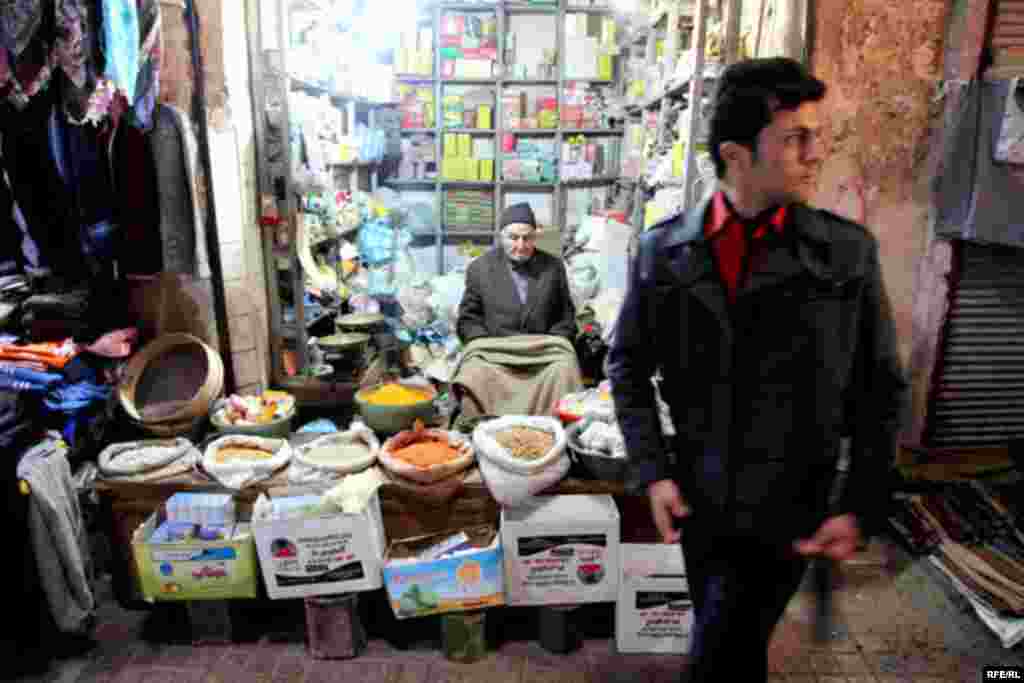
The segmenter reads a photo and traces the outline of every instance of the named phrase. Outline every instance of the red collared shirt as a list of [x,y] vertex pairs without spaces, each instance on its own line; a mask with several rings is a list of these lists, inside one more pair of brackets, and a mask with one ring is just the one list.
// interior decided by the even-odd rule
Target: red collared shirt
[[[745,233],[743,219],[735,213],[722,191],[718,191],[712,198],[705,217],[704,234],[711,241],[719,274],[727,291],[730,303],[735,302],[737,292],[750,273],[747,264],[749,247]],[[770,228],[781,235],[785,227],[786,207],[780,207],[774,211],[761,213],[758,217],[760,223],[753,233],[754,240],[764,237]]]

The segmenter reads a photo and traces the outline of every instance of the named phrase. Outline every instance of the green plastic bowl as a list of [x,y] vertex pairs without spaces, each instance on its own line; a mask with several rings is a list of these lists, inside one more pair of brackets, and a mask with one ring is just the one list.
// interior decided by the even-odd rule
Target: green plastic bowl
[[378,405],[370,404],[363,400],[363,396],[372,392],[385,384],[381,383],[359,390],[355,395],[354,399],[360,414],[368,427],[376,432],[392,434],[413,428],[416,419],[421,419],[425,424],[429,424],[436,415],[434,403],[435,392],[430,389],[431,397],[415,404],[400,406]]

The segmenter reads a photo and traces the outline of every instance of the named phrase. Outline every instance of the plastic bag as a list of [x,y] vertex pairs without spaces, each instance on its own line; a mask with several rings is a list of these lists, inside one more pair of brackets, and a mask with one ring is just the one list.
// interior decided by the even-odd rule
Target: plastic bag
[[[202,461],[203,469],[221,484],[229,488],[238,489],[269,478],[279,469],[287,465],[292,458],[292,450],[287,440],[239,435],[228,435],[212,441],[205,450]],[[221,450],[227,448],[243,448],[264,450],[273,454],[268,458],[259,460],[253,459],[239,461],[219,462],[217,457]]]
[[434,320],[434,311],[430,304],[430,298],[432,290],[429,284],[413,282],[402,286],[398,292],[398,301],[402,308],[403,314],[401,319],[403,324],[411,328],[417,329],[428,326]]
[[571,294],[577,306],[593,298],[598,292],[601,284],[598,267],[594,262],[595,258],[589,254],[584,253],[573,257],[567,262],[570,288]]
[[571,466],[571,460],[564,451],[558,458],[545,469],[535,474],[527,475],[517,474],[506,470],[484,457],[479,458],[480,471],[491,494],[500,505],[507,507],[514,507],[532,502],[535,495],[555,484],[566,476]]
[[458,308],[464,295],[466,284],[464,273],[452,272],[435,278],[430,281],[431,291],[428,301],[433,310],[435,319],[447,321],[451,329],[455,329],[458,316]]
[[[299,484],[335,480],[349,474],[364,470],[375,463],[380,450],[380,442],[374,433],[361,420],[354,420],[347,431],[327,434],[294,449],[291,465],[288,474],[289,482]],[[367,452],[364,456],[348,458],[335,464],[331,464],[311,458],[309,454],[324,448],[343,449],[354,444],[364,446]]]
[[187,456],[198,460],[198,453],[191,442],[183,437],[170,440],[145,440],[113,444],[105,448],[99,455],[98,460],[99,470],[106,476],[124,476],[142,473],[158,469]]
[[[544,416],[507,416],[485,422],[477,426],[473,433],[473,441],[482,460],[489,460],[508,472],[525,475],[536,474],[553,465],[565,451],[566,445],[565,432],[559,420]],[[495,438],[494,434],[514,427],[522,427],[535,429],[547,432],[554,436],[554,444],[546,454],[534,460],[526,460],[514,457]]]

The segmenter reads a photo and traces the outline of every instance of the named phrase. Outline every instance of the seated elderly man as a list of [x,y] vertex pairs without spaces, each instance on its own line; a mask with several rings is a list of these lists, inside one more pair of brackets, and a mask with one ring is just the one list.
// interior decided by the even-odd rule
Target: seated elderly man
[[575,311],[564,266],[559,259],[536,249],[537,227],[530,205],[522,203],[507,208],[502,216],[500,238],[501,246],[472,261],[467,271],[465,292],[459,308],[457,331],[466,348],[453,382],[457,394],[462,396],[462,415],[469,417],[485,414],[500,415],[550,415],[561,397],[582,387],[579,367],[571,341],[576,335]]

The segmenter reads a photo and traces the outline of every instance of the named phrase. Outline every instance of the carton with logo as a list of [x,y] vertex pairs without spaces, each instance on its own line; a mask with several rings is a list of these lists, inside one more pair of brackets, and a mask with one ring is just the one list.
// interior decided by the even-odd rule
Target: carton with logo
[[694,620],[693,605],[689,591],[682,552],[679,544],[622,544],[622,571],[616,610],[616,639],[618,650],[625,653],[685,654],[689,651]]
[[448,612],[471,611],[505,604],[501,537],[492,525],[483,525],[458,532],[448,532],[394,541],[389,547],[383,571],[386,588],[396,617],[400,619]]
[[134,531],[132,538],[132,550],[140,581],[141,592],[147,601],[204,600],[218,600],[257,597],[256,555],[251,531],[247,521],[236,521],[222,527],[219,539],[205,540],[197,535],[177,540],[153,541],[154,533],[165,526],[168,521],[166,505],[162,505]]
[[512,606],[572,604],[616,601],[619,576],[620,517],[612,497],[608,495],[563,495],[542,497],[539,503],[502,509],[501,530],[504,553],[507,603]]
[[382,586],[381,569],[385,540],[379,497],[376,492],[361,513],[355,514],[317,512],[317,496],[262,498],[257,501],[253,517],[252,529],[268,596],[272,599],[298,598],[346,592],[374,590]]

